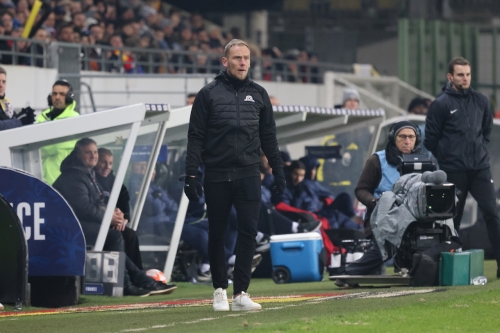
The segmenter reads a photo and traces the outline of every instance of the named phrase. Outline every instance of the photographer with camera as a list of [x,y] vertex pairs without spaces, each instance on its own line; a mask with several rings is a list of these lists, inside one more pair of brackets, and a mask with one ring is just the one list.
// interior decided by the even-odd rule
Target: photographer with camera
[[451,60],[448,66],[447,83],[442,92],[430,106],[426,121],[425,146],[437,159],[441,169],[447,173],[447,180],[455,185],[461,191],[457,194],[459,201],[457,207],[457,214],[454,220],[455,229],[459,230],[461,221],[468,192],[472,194],[478,205],[487,227],[489,239],[493,248],[498,267],[497,272],[497,278],[500,278],[500,221],[496,208],[496,200],[494,184],[490,170],[489,153],[486,146],[489,142],[492,128],[492,116],[491,105],[487,97],[476,91],[470,86],[471,78],[471,67],[469,61],[460,57]]
[[411,122],[407,121],[401,121],[393,124],[390,130],[387,144],[385,150],[378,151],[368,158],[357,185],[355,191],[356,198],[367,207],[367,211],[365,219],[365,235],[370,238],[371,234],[370,221],[369,217],[376,205],[378,199],[383,192],[392,190],[393,185],[400,177],[398,166],[402,158],[403,154],[417,154],[421,152],[419,145],[421,140],[419,128]]
[[[40,123],[79,116],[79,113],[75,111],[76,103],[74,96],[73,89],[70,83],[65,80],[58,80],[53,85],[52,92],[48,95],[47,100],[49,108],[43,111],[36,119],[36,123]],[[60,174],[60,167],[62,162],[71,152],[75,146],[76,140],[71,140],[62,143],[46,146],[41,149],[43,174],[43,180],[51,186]]]
[[29,107],[24,108],[18,113],[14,113],[14,108],[11,102],[6,97],[7,75],[6,70],[2,67],[0,67],[0,130],[5,130],[33,124],[35,118],[34,114],[34,110]]
[[[378,151],[368,159],[363,170],[355,190],[356,198],[367,207],[364,227],[365,229],[365,235],[369,238],[373,238],[372,229],[370,225],[370,216],[377,204],[377,202],[383,192],[392,190],[393,186],[400,177],[400,173],[398,167],[402,158],[403,154],[410,154],[419,153],[420,132],[417,126],[411,122],[407,121],[401,121],[393,124],[390,130],[387,144],[385,150]],[[362,258],[346,267],[345,274],[350,275],[358,275],[379,274],[380,267],[383,263],[383,259],[379,248],[375,241],[372,247],[364,254]],[[344,286],[340,280],[337,285]]]

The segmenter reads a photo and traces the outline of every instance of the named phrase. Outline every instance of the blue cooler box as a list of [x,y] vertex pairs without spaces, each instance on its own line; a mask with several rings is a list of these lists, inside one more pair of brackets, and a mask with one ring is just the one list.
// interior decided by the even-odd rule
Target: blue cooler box
[[319,233],[314,232],[310,233],[303,233],[279,235],[271,235],[270,248],[273,270],[273,279],[275,283],[301,282],[320,281],[323,279],[322,264],[320,267],[320,258],[323,246],[322,238]]

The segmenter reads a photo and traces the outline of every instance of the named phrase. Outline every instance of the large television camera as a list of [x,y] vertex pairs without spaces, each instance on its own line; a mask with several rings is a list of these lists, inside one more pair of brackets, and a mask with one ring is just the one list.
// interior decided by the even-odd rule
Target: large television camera
[[447,174],[443,171],[436,171],[436,164],[426,154],[404,154],[398,167],[401,176],[400,180],[404,179],[409,182],[400,188],[405,190],[401,192],[404,198],[402,203],[415,219],[407,225],[402,237],[400,245],[396,250],[395,265],[404,268],[411,269],[413,254],[427,249],[450,239],[453,232],[453,224],[451,219],[456,215],[456,192],[455,185],[446,182]]
[[419,192],[416,196],[412,196],[418,209],[415,212],[415,217],[420,220],[424,220],[428,219],[435,220],[443,220],[453,218],[456,212],[455,197],[455,185],[446,182],[447,175],[442,171],[436,173],[436,165],[428,155],[424,154],[403,154],[398,166],[398,170],[401,176],[413,173],[422,173],[421,182],[424,184],[418,184],[411,190]]

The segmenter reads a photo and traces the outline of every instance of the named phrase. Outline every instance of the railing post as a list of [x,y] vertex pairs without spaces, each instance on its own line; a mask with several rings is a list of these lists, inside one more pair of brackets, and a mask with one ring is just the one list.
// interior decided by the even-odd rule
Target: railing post
[[441,45],[440,44],[440,21],[436,20],[437,21],[433,21],[432,28],[432,66],[431,75],[432,79],[431,84],[431,94],[434,95],[439,91],[439,69],[440,49]]
[[471,81],[472,81],[472,85],[473,87],[477,87],[477,83],[479,82],[479,77],[478,54],[479,32],[479,27],[472,27],[470,30],[470,37],[471,41],[469,49],[472,74]]
[[497,90],[497,35],[498,31],[496,27],[493,27],[492,32],[492,77],[493,93],[493,97],[494,107],[496,110]]
[[417,80],[417,86],[420,90],[424,90],[424,79],[425,47],[425,20],[420,18],[417,22],[417,74],[416,72]]
[[455,56],[454,47],[455,27],[454,23],[450,22],[447,25],[446,51],[447,51],[446,55],[447,55],[446,63],[447,63]]
[[398,21],[398,70],[399,78],[405,82],[409,82],[409,20],[405,18]]

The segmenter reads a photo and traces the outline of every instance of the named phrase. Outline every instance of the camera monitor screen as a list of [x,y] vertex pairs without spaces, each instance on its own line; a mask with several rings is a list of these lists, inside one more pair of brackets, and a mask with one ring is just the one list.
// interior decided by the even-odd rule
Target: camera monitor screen
[[436,169],[435,165],[427,154],[403,154],[401,162],[399,166],[399,170],[401,175],[412,173],[422,173],[426,171],[435,171]]

